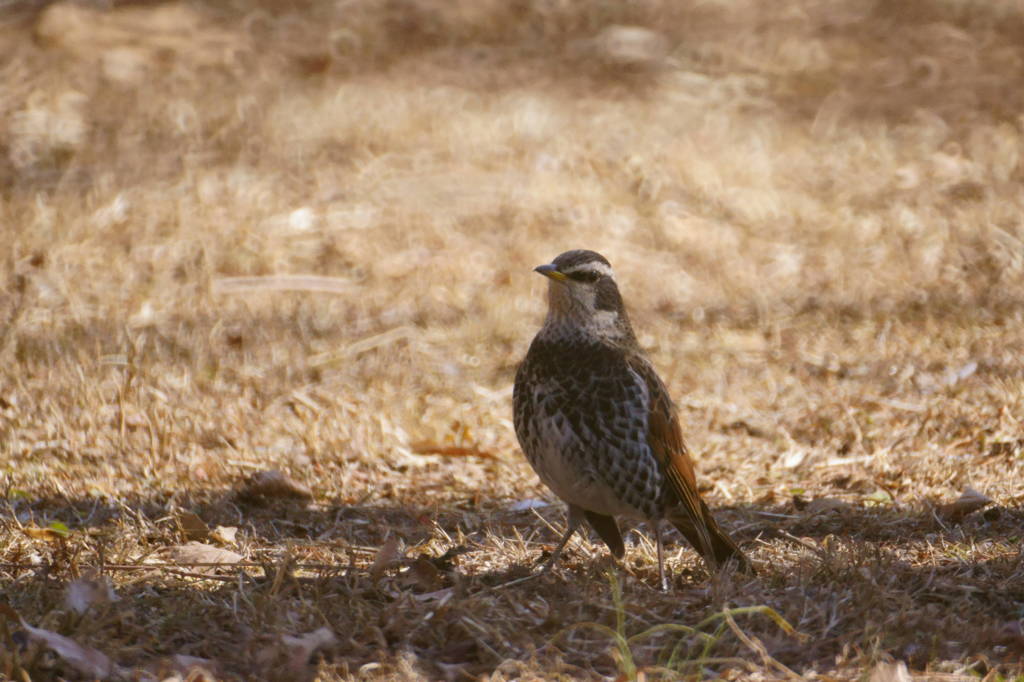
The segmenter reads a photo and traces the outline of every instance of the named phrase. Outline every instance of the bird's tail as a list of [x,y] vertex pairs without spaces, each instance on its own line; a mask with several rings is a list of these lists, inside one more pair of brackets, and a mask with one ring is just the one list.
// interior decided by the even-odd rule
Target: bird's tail
[[[721,529],[704,502],[700,500],[701,519],[696,521],[702,524],[707,533],[700,533],[695,526],[695,520],[681,507],[668,513],[668,519],[687,539],[690,543],[714,570],[731,560],[735,561],[742,572],[752,575],[756,573],[750,561],[736,543],[725,531]],[[710,541],[710,546],[706,545],[705,537]]]

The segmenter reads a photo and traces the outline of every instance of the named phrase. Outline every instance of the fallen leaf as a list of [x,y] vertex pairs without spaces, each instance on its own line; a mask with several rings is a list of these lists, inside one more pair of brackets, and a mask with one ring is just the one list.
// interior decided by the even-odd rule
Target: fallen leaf
[[322,627],[314,631],[300,636],[281,635],[281,641],[287,651],[286,666],[291,679],[301,679],[311,663],[311,657],[319,649],[333,645],[337,642],[337,638],[329,628]]
[[29,641],[36,643],[51,651],[82,675],[89,678],[103,679],[112,675],[115,670],[115,665],[106,655],[95,649],[81,645],[69,638],[51,631],[30,626],[19,617],[22,627],[28,636]]
[[192,512],[188,511],[182,511],[176,516],[176,521],[182,533],[187,540],[204,540],[208,538],[210,534],[209,528],[206,524],[199,516]]
[[443,445],[429,442],[419,442],[411,445],[411,450],[414,454],[425,455],[436,455],[452,457],[461,457],[472,456],[490,459],[498,459],[494,453],[473,447]]
[[796,469],[804,462],[807,456],[807,452],[799,449],[795,449],[789,451],[783,458],[781,464],[785,469]]
[[65,595],[65,604],[73,611],[81,615],[87,612],[91,606],[111,603],[119,600],[105,576],[94,579],[86,578],[80,578],[69,583]]
[[69,537],[71,534],[71,530],[63,523],[59,521],[55,521],[48,524],[47,528],[53,532],[65,538]]
[[383,576],[386,569],[401,559],[401,554],[399,550],[399,539],[395,536],[388,538],[378,552],[369,571],[369,576],[374,583],[378,583]]
[[893,498],[887,491],[879,489],[868,495],[863,498],[866,506],[885,506],[893,503]]
[[297,482],[284,473],[278,470],[265,470],[253,474],[247,481],[239,493],[241,497],[250,499],[273,498],[286,498],[307,500],[313,497],[312,491],[307,487]]
[[244,559],[241,555],[229,550],[198,542],[190,542],[183,545],[168,547],[161,551],[169,561],[187,567],[194,566],[196,572],[211,573],[218,567],[214,566],[206,566],[206,564],[219,564],[228,565],[236,563]]
[[441,606],[449,601],[454,594],[454,588],[450,587],[433,592],[412,595],[414,599],[420,602],[435,601],[439,601]]
[[54,522],[43,528],[32,526],[23,526],[22,531],[25,535],[33,539],[42,540],[49,542],[57,542],[70,536],[71,532],[66,525],[60,522]]
[[806,506],[805,511],[810,515],[815,515],[846,510],[850,508],[850,504],[840,499],[828,497],[821,497],[810,501]]
[[972,512],[977,511],[993,503],[993,500],[982,493],[972,488],[968,487],[955,502],[942,505],[938,508],[939,514],[948,521],[955,522],[959,521]]
[[217,526],[214,530],[210,532],[210,538],[221,544],[228,545],[234,545],[236,541],[237,527],[231,527]]
[[878,663],[872,670],[868,682],[911,682],[912,678],[904,661],[898,661],[893,663]]
[[40,528],[33,526],[23,526],[21,529],[26,536],[32,539],[53,542],[61,538],[60,536],[50,529],[46,528]]
[[507,508],[511,511],[527,511],[527,510],[543,508],[551,505],[545,501],[533,498],[529,498],[514,503]]

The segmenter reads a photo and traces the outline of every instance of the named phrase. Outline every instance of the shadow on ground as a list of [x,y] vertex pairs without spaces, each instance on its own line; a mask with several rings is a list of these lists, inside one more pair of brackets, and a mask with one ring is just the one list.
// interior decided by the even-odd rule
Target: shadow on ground
[[[417,509],[381,506],[309,506],[277,500],[256,502],[214,492],[111,504],[89,500],[44,499],[18,505],[19,515],[79,520],[69,541],[48,545],[32,570],[4,567],[2,581],[8,601],[31,623],[44,623],[70,636],[87,639],[102,628],[123,628],[125,650],[107,653],[128,667],[151,656],[181,654],[217,660],[229,674],[260,676],[274,654],[260,654],[276,636],[330,627],[339,641],[313,653],[341,671],[373,666],[431,676],[489,673],[506,661],[536,657],[571,675],[615,674],[615,661],[607,655],[594,658],[594,647],[608,652],[613,643],[580,623],[616,624],[610,574],[621,584],[627,635],[664,623],[694,624],[728,607],[765,606],[773,608],[804,637],[787,636],[767,616],[749,615],[736,621],[746,634],[762,641],[772,657],[802,674],[833,668],[845,660],[897,658],[916,668],[965,657],[976,663],[975,672],[1017,670],[1024,651],[1024,564],[1019,549],[1024,509],[995,507],[950,525],[929,509],[848,506],[810,515],[795,502],[769,507],[722,508],[717,513],[752,555],[761,575],[751,579],[730,572],[710,578],[674,530],[668,539],[674,586],[668,594],[657,591],[657,569],[648,544],[632,532],[625,562],[617,565],[599,544],[574,542],[553,574],[518,583],[554,544],[564,519],[559,506],[521,513],[485,508]],[[61,611],[66,582],[99,563],[130,564],[133,558],[119,555],[119,535],[146,532],[152,548],[184,541],[174,518],[177,509],[192,511],[211,525],[238,525],[245,537],[241,550],[259,566],[223,570],[207,579],[193,569],[111,572],[120,600],[86,626]],[[665,632],[638,640],[633,654],[642,665],[665,664],[678,646],[674,665],[699,654],[696,639]],[[711,656],[756,658],[756,654],[731,634],[719,632]],[[219,623],[217,639],[189,627],[197,619]],[[406,549],[381,549],[395,536]]]

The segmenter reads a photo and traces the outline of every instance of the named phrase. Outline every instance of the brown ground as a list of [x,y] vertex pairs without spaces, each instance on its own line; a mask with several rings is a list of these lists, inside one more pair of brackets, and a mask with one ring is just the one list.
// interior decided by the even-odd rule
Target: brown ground
[[[37,680],[97,676],[154,679],[199,659],[218,679],[553,678],[712,676],[906,679],[905,673],[1008,679],[1023,673],[1024,386],[1024,9],[1010,1],[587,2],[420,0],[284,3],[239,1],[114,7],[4,3],[0,45],[0,454],[3,471],[1,676]],[[511,376],[543,314],[543,283],[530,269],[571,247],[595,248],[612,259],[642,341],[679,402],[707,498],[759,567],[759,577],[709,576],[677,535],[671,541],[672,592],[659,594],[651,538],[639,528],[621,567],[595,541],[577,541],[551,577],[504,587],[554,546],[564,516],[519,454],[510,423]],[[220,543],[243,560],[213,575],[175,548],[219,525],[239,529]],[[253,495],[246,479],[277,468],[311,490],[313,499]],[[982,510],[948,505],[970,487],[994,500]],[[626,642],[586,622],[617,628],[628,637],[667,623],[700,629],[664,628]]]

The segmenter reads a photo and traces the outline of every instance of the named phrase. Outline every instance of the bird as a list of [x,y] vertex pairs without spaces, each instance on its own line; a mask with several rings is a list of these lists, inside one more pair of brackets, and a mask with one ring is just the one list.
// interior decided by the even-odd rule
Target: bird
[[694,466],[682,434],[677,412],[666,387],[637,341],[610,263],[596,251],[577,249],[562,253],[551,262],[533,269],[548,279],[546,317],[517,370],[513,390],[514,427],[520,446],[540,480],[568,506],[567,529],[540,574],[548,573],[575,532],[586,520],[618,560],[626,554],[617,516],[648,522],[655,534],[661,589],[667,590],[660,521],[667,520],[678,529],[713,571],[733,560],[743,572],[755,573],[750,560],[716,521],[698,491]]

